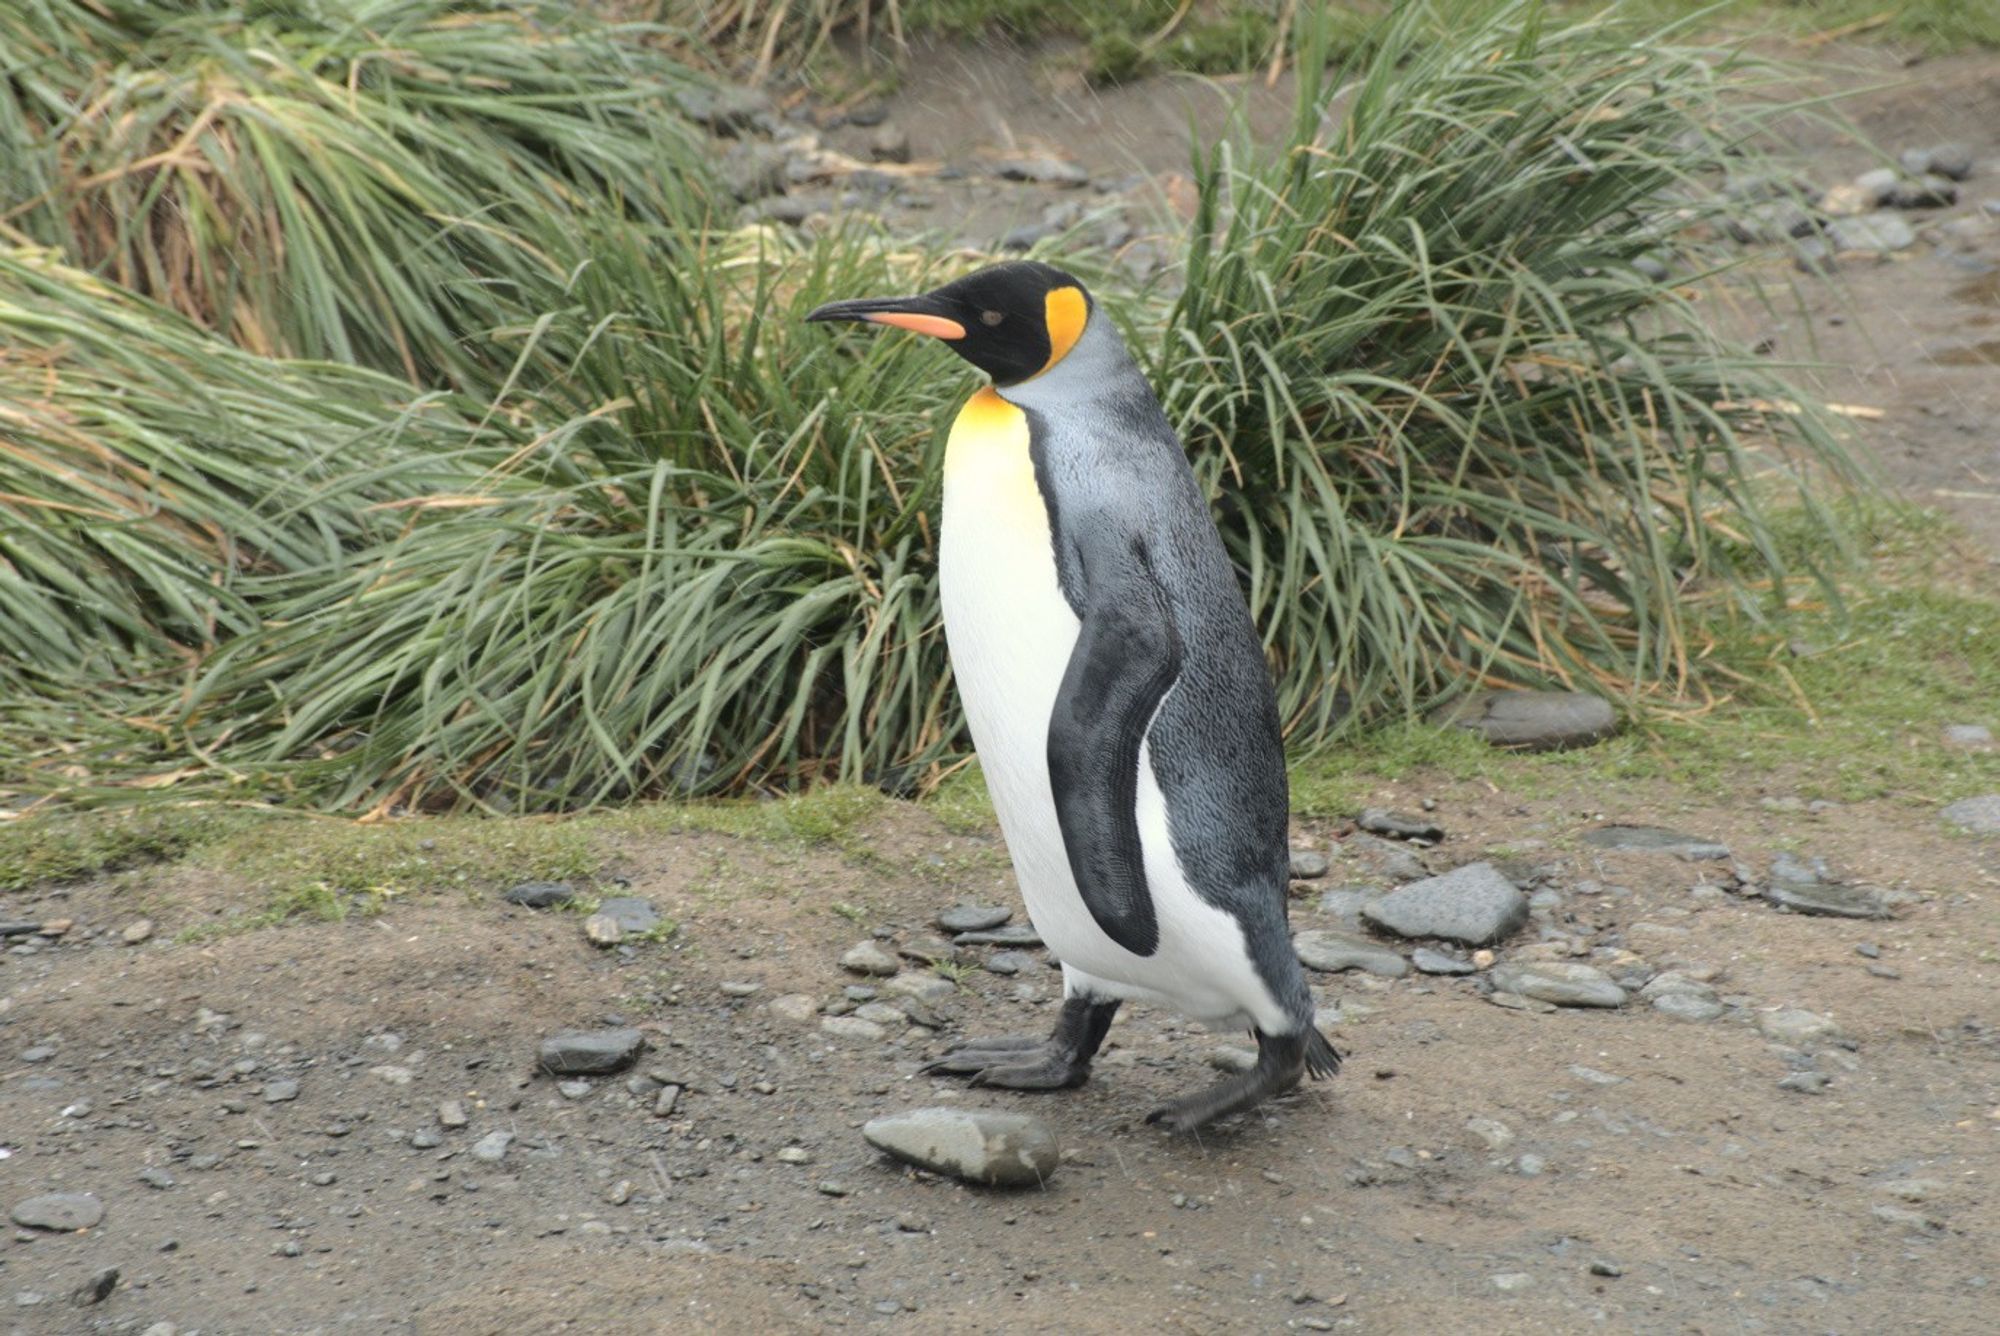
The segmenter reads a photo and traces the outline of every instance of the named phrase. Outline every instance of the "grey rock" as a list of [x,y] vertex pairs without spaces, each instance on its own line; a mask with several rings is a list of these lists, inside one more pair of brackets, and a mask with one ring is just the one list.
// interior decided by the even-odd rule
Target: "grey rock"
[[1869,888],[1846,883],[1834,874],[1823,859],[1815,859],[1808,865],[1787,852],[1782,852],[1773,859],[1764,896],[1772,903],[1797,912],[1811,915],[1869,919],[1888,918],[1889,911],[1880,894]]
[[1758,1013],[1756,1020],[1757,1028],[1767,1038],[1789,1047],[1806,1050],[1822,1044],[1838,1041],[1843,1036],[1839,1026],[1829,1017],[1802,1009],[1785,1008],[1774,1011]]
[[1357,823],[1360,829],[1376,835],[1403,840],[1421,840],[1433,843],[1443,840],[1445,833],[1442,828],[1427,819],[1383,809],[1368,808],[1360,813]]
[[100,1199],[93,1194],[60,1192],[28,1197],[16,1203],[10,1213],[11,1220],[21,1227],[56,1232],[73,1232],[92,1228],[102,1220],[105,1208]]
[[734,998],[747,998],[755,995],[762,990],[762,984],[752,981],[725,980],[719,984],[719,990],[723,995]]
[[1944,208],[1957,204],[1960,194],[1959,187],[1951,180],[1939,175],[1927,175],[1899,180],[1889,194],[1887,201],[1894,208],[1909,210]]
[[1289,875],[1292,880],[1313,880],[1325,877],[1330,869],[1330,861],[1325,854],[1312,850],[1291,850],[1289,857]]
[[1919,1204],[1945,1191],[1945,1185],[1941,1180],[1920,1178],[1906,1178],[1888,1181],[1877,1185],[1874,1190],[1914,1204]]
[[927,966],[957,960],[959,952],[953,944],[934,937],[927,937],[914,940],[898,948],[898,956]]
[[1606,738],[1617,730],[1617,717],[1608,700],[1587,693],[1542,691],[1478,691],[1442,707],[1431,715],[1433,724],[1462,728],[1479,734],[1495,746],[1528,751],[1558,750],[1586,746]]
[[1523,926],[1528,916],[1527,902],[1516,887],[1490,863],[1481,862],[1464,866],[1444,875],[1413,883],[1364,906],[1361,914],[1371,923],[1405,938],[1438,938],[1475,946],[1496,942]]
[[666,1084],[661,1087],[655,1095],[652,1110],[653,1117],[672,1117],[677,1110],[685,1087],[677,1084]]
[[1940,733],[1945,745],[1973,750],[1983,750],[1994,746],[1995,737],[1991,729],[1985,725],[1947,725]]
[[875,161],[901,164],[910,162],[912,157],[912,146],[907,132],[892,124],[882,124],[870,138],[869,147],[870,156]]
[[71,1292],[71,1302],[80,1307],[93,1306],[108,1299],[116,1287],[121,1274],[117,1267],[100,1269]]
[[879,99],[869,99],[846,111],[844,119],[849,124],[863,129],[882,125],[887,119],[889,112],[887,104]]
[[1828,225],[1827,234],[1835,250],[1874,253],[1889,253],[1910,248],[1916,241],[1915,231],[1896,213],[1879,211],[1848,218],[1837,219]]
[[787,149],[772,144],[748,139],[736,143],[722,156],[718,169],[722,182],[736,200],[747,203],[782,193],[788,181],[787,167],[791,157]]
[[571,1100],[578,1100],[587,1096],[593,1088],[589,1081],[581,1079],[572,1079],[559,1082],[557,1088],[558,1092],[563,1098]]
[[1972,174],[1974,167],[1973,153],[1967,145],[1959,143],[1946,143],[1925,148],[1906,149],[1899,156],[1903,169],[1915,176],[1934,174],[1955,181],[1963,181]]
[[473,1158],[483,1163],[497,1163],[503,1160],[515,1136],[511,1131],[497,1130],[488,1133],[476,1140],[470,1148],[469,1153]]
[[537,909],[547,909],[570,903],[576,896],[572,886],[567,882],[527,881],[509,888],[503,895],[503,900],[510,904]]
[[1416,852],[1403,844],[1364,832],[1357,832],[1342,842],[1342,851],[1371,877],[1397,884],[1420,880],[1429,876],[1431,872]]
[[1726,1010],[1719,1000],[1692,993],[1673,992],[1660,995],[1652,999],[1652,1007],[1662,1014],[1675,1019],[1697,1023],[1713,1020],[1721,1016]]
[[442,1135],[436,1128],[424,1127],[412,1133],[409,1139],[409,1144],[412,1148],[421,1150],[434,1149],[442,1145],[444,1140]]
[[614,917],[600,913],[588,916],[583,922],[582,931],[586,940],[599,947],[612,947],[624,942],[625,932]]
[[873,1022],[886,1028],[900,1027],[908,1022],[909,1018],[907,1014],[901,1007],[882,1001],[875,1001],[860,1005],[852,1015],[862,1020]]
[[996,929],[1009,922],[1014,912],[1006,906],[985,906],[961,904],[940,912],[935,919],[936,925],[946,932],[956,934]]
[[801,994],[789,994],[776,997],[764,1004],[764,1010],[782,1020],[800,1023],[810,1021],[818,1012],[818,1001],[809,995]]
[[879,1042],[885,1038],[887,1033],[880,1024],[856,1016],[826,1016],[821,1019],[819,1028],[823,1033],[845,1042],[866,1043]]
[[1944,822],[1978,835],[2000,835],[2000,792],[1963,799],[1944,807],[1939,814]]
[[175,1187],[177,1180],[165,1169],[155,1166],[144,1166],[138,1172],[138,1179],[154,1190],[166,1190]]
[[1915,1211],[1879,1203],[1871,1208],[1871,1214],[1883,1223],[1900,1226],[1915,1234],[1929,1234],[1943,1229],[1942,1223]]
[[454,1129],[463,1128],[469,1124],[469,1115],[463,1100],[451,1099],[440,1103],[437,1116],[439,1124],[444,1127]]
[[1731,854],[1727,846],[1711,839],[1688,835],[1661,827],[1614,824],[1585,831],[1580,839],[1590,847],[1617,852],[1638,852],[1671,854],[1691,861],[1728,859]]
[[1039,959],[1026,953],[1014,951],[999,951],[990,956],[984,963],[985,969],[995,974],[1005,976],[1013,976],[1038,967],[1040,963]]
[[1836,272],[1838,268],[1836,250],[1823,238],[1817,235],[1791,243],[1791,250],[1794,267],[1802,273],[1826,275]]
[[649,901],[635,897],[612,897],[602,900],[597,909],[597,915],[611,918],[626,934],[644,934],[659,928],[664,921]]
[[1878,205],[1886,202],[1894,191],[1899,175],[1894,168],[1882,167],[1863,172],[1855,178],[1853,184],[1863,200],[1872,205]]
[[753,221],[763,221],[793,227],[802,226],[814,213],[814,203],[808,199],[796,196],[778,196],[764,199],[753,207],[745,210],[745,217]]
[[1012,924],[995,929],[963,932],[954,935],[953,943],[960,946],[988,945],[1018,947],[1039,947],[1043,945],[1042,939],[1034,928],[1027,924]]
[[1057,1170],[1061,1156],[1054,1134],[1043,1120],[1029,1115],[940,1107],[909,1110],[873,1119],[863,1126],[863,1136],[870,1144],[904,1162],[973,1183],[997,1187],[1034,1187],[1045,1183]]
[[1734,241],[1745,244],[1756,244],[1809,236],[1815,232],[1818,225],[1814,215],[1796,201],[1789,199],[1777,199],[1756,204],[1741,212],[1729,215],[1724,220],[1724,228]]
[[[154,923],[150,919],[140,918],[129,925],[121,932],[121,940],[128,945],[139,945],[151,938],[155,930]],[[115,1281],[117,1272],[113,1271],[112,1275]]]
[[935,973],[913,971],[895,976],[884,983],[881,990],[884,994],[903,997],[926,1003],[936,1003],[952,996],[958,990],[952,981]]
[[1359,931],[1362,926],[1361,912],[1365,905],[1386,893],[1386,888],[1378,886],[1351,885],[1325,891],[1320,896],[1316,906],[1319,913],[1336,918],[1346,929]]
[[289,1079],[279,1079],[264,1083],[262,1090],[263,1099],[268,1103],[288,1102],[297,1098],[300,1092],[300,1085],[298,1081]]
[[1668,265],[1657,257],[1644,255],[1633,258],[1632,268],[1644,278],[1656,283],[1664,283],[1670,279],[1670,271]]
[[639,1029],[628,1027],[615,1027],[593,1031],[566,1031],[544,1038],[538,1050],[539,1065],[547,1072],[560,1076],[614,1073],[630,1065],[639,1056],[646,1043]]
[[1504,1293],[1516,1293],[1528,1290],[1533,1284],[1533,1276],[1523,1272],[1509,1272],[1496,1274],[1490,1277],[1492,1284]]
[[737,85],[718,84],[711,86],[686,88],[678,92],[675,99],[680,111],[690,119],[707,126],[720,135],[733,136],[760,123],[772,114],[771,98],[759,90]]
[[1082,166],[1072,161],[1045,155],[1024,155],[1005,159],[996,165],[995,173],[1003,179],[1066,188],[1075,188],[1088,184],[1088,174]]
[[1428,947],[1418,947],[1411,953],[1411,962],[1419,973],[1446,976],[1464,975],[1476,972],[1477,967],[1471,962],[1440,952]]
[[1778,1081],[1778,1088],[1792,1092],[1816,1095],[1824,1093],[1832,1078],[1825,1073],[1814,1071],[1804,1071],[1790,1074]]
[[56,1056],[57,1049],[49,1045],[36,1045],[21,1051],[19,1056],[21,1061],[30,1064],[38,1064],[47,1062]]
[[1486,1116],[1473,1116],[1466,1121],[1466,1129],[1482,1142],[1488,1150],[1497,1152],[1505,1149],[1515,1141],[1515,1133],[1501,1121]]
[[1577,963],[1549,961],[1509,962],[1496,965],[1490,973],[1495,989],[1564,1007],[1613,1008],[1622,1006],[1627,1000],[1627,993],[1604,972],[1594,967]]
[[874,940],[865,940],[856,944],[840,957],[840,963],[844,969],[863,976],[880,977],[892,976],[900,971],[900,963],[896,955]]
[[1298,959],[1311,969],[1327,972],[1359,970],[1385,978],[1401,978],[1409,972],[1410,965],[1399,952],[1367,938],[1332,930],[1307,930],[1294,935],[1293,946]]
[[1605,1259],[1593,1259],[1588,1265],[1589,1273],[1595,1276],[1610,1278],[1622,1277],[1625,1273],[1625,1269],[1621,1264]]

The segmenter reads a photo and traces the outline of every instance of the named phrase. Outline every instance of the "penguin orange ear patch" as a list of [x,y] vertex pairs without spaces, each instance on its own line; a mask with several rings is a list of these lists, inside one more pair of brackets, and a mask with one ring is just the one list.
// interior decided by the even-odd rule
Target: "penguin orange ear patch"
[[919,313],[899,312],[879,312],[863,317],[872,322],[894,326],[947,340],[957,340],[965,338],[967,334],[965,327],[958,322],[945,317]]
[[1067,355],[1083,332],[1089,313],[1088,302],[1081,289],[1074,286],[1065,285],[1051,290],[1045,295],[1045,315],[1052,354],[1042,370],[1052,368]]

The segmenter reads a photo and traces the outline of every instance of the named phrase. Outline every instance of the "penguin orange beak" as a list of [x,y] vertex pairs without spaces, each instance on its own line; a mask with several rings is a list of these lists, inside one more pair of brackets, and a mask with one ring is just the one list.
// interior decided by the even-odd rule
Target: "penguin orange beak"
[[963,324],[940,311],[934,298],[927,294],[911,297],[854,299],[821,305],[806,316],[807,322],[864,321],[893,326],[951,341],[964,339],[968,332]]

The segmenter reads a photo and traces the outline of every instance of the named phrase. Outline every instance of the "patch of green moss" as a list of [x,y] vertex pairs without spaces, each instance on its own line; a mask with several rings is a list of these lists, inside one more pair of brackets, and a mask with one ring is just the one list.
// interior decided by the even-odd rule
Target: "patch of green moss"
[[255,819],[237,809],[176,804],[105,811],[26,816],[0,824],[0,890],[19,890],[35,884],[71,881],[105,872],[173,858],[239,830]]

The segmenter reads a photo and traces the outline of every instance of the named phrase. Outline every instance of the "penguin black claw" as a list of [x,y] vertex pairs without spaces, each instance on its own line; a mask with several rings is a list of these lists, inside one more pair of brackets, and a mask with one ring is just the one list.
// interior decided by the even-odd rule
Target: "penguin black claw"
[[1226,1116],[1245,1111],[1296,1088],[1307,1072],[1309,1048],[1314,1038],[1330,1054],[1332,1050],[1316,1029],[1293,1035],[1275,1037],[1258,1031],[1259,1057],[1253,1069],[1151,1110],[1145,1121],[1164,1124],[1170,1131],[1186,1134]]

